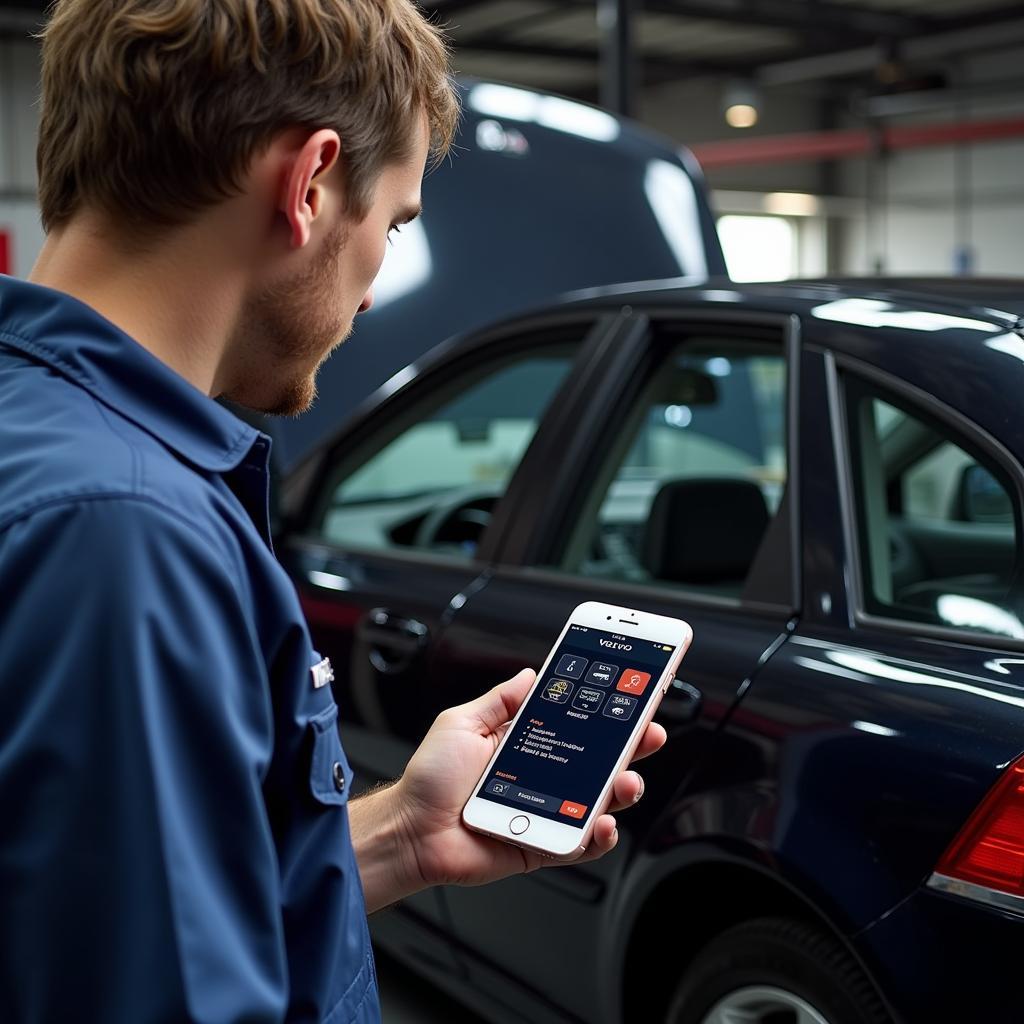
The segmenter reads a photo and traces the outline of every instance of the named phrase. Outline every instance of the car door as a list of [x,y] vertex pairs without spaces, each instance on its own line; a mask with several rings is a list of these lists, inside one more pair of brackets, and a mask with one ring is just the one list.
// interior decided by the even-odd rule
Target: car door
[[[489,559],[503,530],[504,493],[548,408],[566,401],[578,382],[587,380],[587,363],[615,333],[614,319],[580,314],[484,334],[475,344],[437,353],[425,366],[409,368],[406,382],[369,409],[320,456],[286,484],[285,500],[293,511],[278,546],[280,558],[294,580],[317,649],[332,660],[342,739],[356,774],[356,791],[399,776],[437,713],[426,695],[429,666],[443,625],[488,572]],[[448,950],[436,942],[436,927],[446,921],[442,894],[435,888],[404,900],[400,915],[382,915],[374,934],[393,950],[417,959],[425,968],[451,973],[457,969]]]
[[332,660],[343,735],[354,766],[366,783],[398,776],[436,713],[424,693],[426,674],[441,626],[486,570],[500,533],[505,492],[548,406],[563,402],[581,376],[576,368],[599,339],[593,315],[579,315],[537,327],[499,331],[406,373],[409,381],[366,413],[309,468],[303,497],[287,496],[298,508],[279,547],[282,561],[294,578],[318,650]]
[[604,363],[600,384],[582,392],[531,450],[510,496],[516,520],[487,585],[472,594],[444,632],[432,668],[430,694],[437,709],[470,698],[487,683],[508,676],[524,665],[538,667],[571,609],[584,600],[598,600],[683,618],[693,625],[695,640],[657,716],[669,732],[668,746],[644,764],[646,797],[637,808],[621,813],[616,853],[595,862],[515,877],[477,890],[446,889],[455,935],[467,951],[471,978],[495,992],[513,964],[517,982],[556,996],[581,1019],[601,1020],[599,974],[621,954],[621,936],[612,921],[616,884],[677,790],[684,785],[760,662],[782,638],[797,606],[793,557],[796,526],[789,444],[795,377],[792,370],[797,338],[786,317],[693,312],[690,316],[632,315],[630,328]]

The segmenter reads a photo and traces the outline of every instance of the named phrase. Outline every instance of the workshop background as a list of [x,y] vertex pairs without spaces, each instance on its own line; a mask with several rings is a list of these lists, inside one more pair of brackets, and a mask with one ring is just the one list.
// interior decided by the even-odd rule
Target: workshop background
[[[1019,3],[992,0],[649,0],[443,0],[422,5],[452,34],[460,73],[548,90],[622,112],[692,149],[706,172],[732,277],[749,281],[812,275],[931,273],[1009,274],[1022,271],[1020,238],[1024,230],[1024,115],[1024,11]],[[44,3],[2,0],[0,15],[0,266],[24,275],[42,242],[34,200],[37,48],[30,35],[42,21]]]
[[[420,5],[450,32],[459,74],[530,90],[549,91],[632,118],[671,142],[686,145],[702,166],[730,274],[733,281],[776,281],[799,277],[874,275],[1024,276],[1024,111],[1024,5],[1006,0],[595,0],[437,0]],[[27,276],[43,241],[35,195],[35,149],[38,114],[38,46],[33,36],[43,22],[45,4],[26,0],[0,0],[0,272]],[[385,1021],[482,1021],[379,952]]]

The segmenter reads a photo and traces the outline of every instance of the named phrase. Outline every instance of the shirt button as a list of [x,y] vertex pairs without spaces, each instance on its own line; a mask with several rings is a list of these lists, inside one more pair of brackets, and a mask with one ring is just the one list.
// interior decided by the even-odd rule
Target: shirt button
[[344,791],[346,783],[343,768],[341,762],[334,762],[332,769],[333,778],[336,790],[340,793]]

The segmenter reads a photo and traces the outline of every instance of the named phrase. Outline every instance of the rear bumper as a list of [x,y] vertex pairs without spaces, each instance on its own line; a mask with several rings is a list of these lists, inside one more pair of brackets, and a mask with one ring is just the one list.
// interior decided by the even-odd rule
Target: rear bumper
[[928,888],[923,888],[857,936],[855,944],[869,966],[902,1024],[933,1024],[937,1021],[984,1021],[988,1024],[1019,1024],[1024,1018],[1024,997],[1021,992],[1021,950],[1024,946],[1024,916]]

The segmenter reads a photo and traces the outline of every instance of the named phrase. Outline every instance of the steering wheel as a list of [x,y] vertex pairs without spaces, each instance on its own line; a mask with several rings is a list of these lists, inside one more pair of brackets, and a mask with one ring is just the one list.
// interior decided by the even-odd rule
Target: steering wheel
[[463,489],[439,504],[427,514],[417,530],[414,545],[420,548],[429,548],[444,545],[462,545],[468,543],[477,544],[491,519],[493,509],[499,498],[498,494]]

